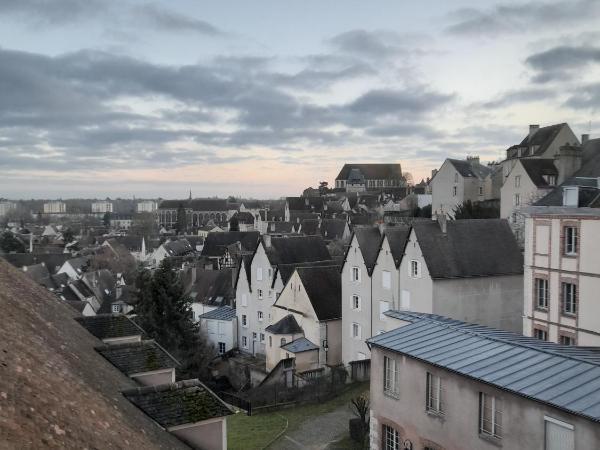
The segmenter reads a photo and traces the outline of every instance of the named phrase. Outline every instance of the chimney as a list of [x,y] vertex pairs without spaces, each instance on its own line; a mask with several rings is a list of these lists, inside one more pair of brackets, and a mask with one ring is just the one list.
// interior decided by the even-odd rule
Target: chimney
[[121,298],[122,294],[122,287],[121,285],[117,285],[116,288],[116,298],[117,300]]
[[530,138],[539,130],[540,126],[535,124],[531,124],[533,125],[529,125],[529,133],[528,137]]
[[467,161],[471,164],[480,164],[480,158],[477,154],[477,156],[467,156]]
[[270,248],[271,246],[271,236],[267,234],[263,235],[263,241],[266,248]]
[[447,218],[446,213],[442,212],[442,213],[437,215],[437,217],[438,223],[443,234],[446,234],[447,232]]
[[581,144],[583,145],[587,143],[589,139],[590,135],[588,134],[582,134],[581,137]]
[[582,150],[580,146],[564,145],[559,150],[554,159],[554,165],[557,167],[558,175],[556,182],[557,186],[561,184],[581,168],[582,162]]

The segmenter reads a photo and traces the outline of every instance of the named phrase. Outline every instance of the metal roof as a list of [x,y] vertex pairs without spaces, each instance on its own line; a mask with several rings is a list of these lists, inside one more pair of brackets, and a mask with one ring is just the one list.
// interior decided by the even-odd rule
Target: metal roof
[[222,320],[229,321],[233,320],[236,316],[236,310],[229,306],[223,306],[218,308],[211,311],[205,313],[199,316],[199,319],[205,319]]
[[318,350],[320,348],[315,344],[313,343],[305,337],[301,337],[281,347],[283,349],[289,352],[293,353],[297,353],[314,350]]
[[372,346],[380,347],[412,357],[527,398],[542,402],[595,421],[600,421],[600,353],[593,349],[570,347],[537,340],[512,333],[432,315],[407,312],[392,312],[387,315],[411,322],[407,325],[374,337],[366,341]]

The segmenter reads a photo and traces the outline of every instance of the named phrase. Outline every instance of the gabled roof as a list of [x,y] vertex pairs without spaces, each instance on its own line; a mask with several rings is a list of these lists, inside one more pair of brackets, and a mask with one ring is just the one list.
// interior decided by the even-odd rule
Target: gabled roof
[[81,324],[85,328],[94,336],[101,340],[134,336],[144,336],[145,332],[134,322],[129,318],[123,315],[103,314],[85,317],[78,317],[74,319]]
[[270,246],[265,246],[266,253],[271,265],[288,264],[292,264],[315,261],[321,261],[330,260],[331,257],[324,241],[320,236],[292,236],[288,237],[270,237]]
[[411,227],[406,225],[397,225],[397,226],[385,228],[387,229],[383,232],[387,238],[396,267],[399,267],[403,257],[407,241],[410,235]]
[[339,262],[333,259],[329,260],[321,261],[310,261],[301,263],[287,264],[279,264],[276,269],[274,276],[273,283],[273,287],[278,273],[281,277],[282,281],[285,286],[296,268],[302,267],[321,266],[339,266]]
[[320,233],[319,224],[319,220],[317,219],[305,219],[301,221],[301,225],[300,232],[303,234],[308,236],[313,235],[319,235]]
[[273,324],[266,327],[265,331],[277,335],[287,335],[298,334],[303,333],[303,331],[292,314],[288,314],[277,322]]
[[199,319],[206,319],[217,320],[230,321],[236,318],[236,310],[229,306],[223,306],[218,308],[211,311],[205,313],[199,316]]
[[250,252],[254,252],[257,248],[260,237],[260,233],[257,231],[244,232],[234,231],[229,231],[227,232],[222,232],[208,233],[208,234],[204,242],[204,246],[201,253],[202,256],[215,257],[220,257],[224,255],[228,246],[237,242],[241,244],[243,250]]
[[382,237],[378,227],[367,226],[365,227],[356,227],[354,231],[354,235],[357,239],[360,250],[369,275],[370,277],[377,259],[377,256],[380,248]]
[[[538,201],[534,203],[534,206],[546,206],[563,207],[563,192],[565,187],[578,187],[578,208],[600,208],[600,187],[598,184],[598,178],[585,178],[571,177],[564,182]],[[572,206],[565,206],[572,211],[576,207]]]
[[231,305],[235,297],[235,292],[233,288],[233,273],[234,269],[208,270],[200,269],[196,268],[196,281],[190,288],[189,294],[193,302],[197,303],[201,303],[208,306],[220,306]]
[[342,314],[341,299],[341,275],[339,266],[315,266],[311,267],[300,267],[296,269],[319,321],[324,321],[340,319]]
[[118,344],[114,345],[107,345],[95,348],[99,353],[118,369],[126,375],[130,375],[158,370],[175,368],[181,365],[171,355],[153,340],[147,340],[139,342]]
[[321,234],[323,238],[328,240],[337,239],[341,239],[343,236],[347,226],[347,221],[340,219],[323,219],[321,223],[320,230]]
[[286,351],[294,354],[309,351],[319,350],[318,346],[306,338],[302,337],[295,340],[280,347],[281,348]]
[[486,166],[480,164],[474,161],[461,160],[453,159],[447,159],[452,165],[460,174],[462,176],[466,178],[477,178],[481,180],[485,179],[486,176],[492,172],[492,169]]
[[163,247],[166,251],[169,256],[181,256],[185,255],[194,251],[191,245],[187,239],[177,239],[175,240],[169,240],[163,243]]
[[293,233],[295,224],[290,222],[276,221],[267,221],[266,234],[273,233]]
[[234,219],[235,217],[238,221],[238,223],[245,224],[254,224],[255,219],[253,214],[249,212],[236,212],[232,217],[230,220]]
[[600,384],[596,382],[600,377],[600,355],[598,351],[563,346],[522,336],[517,334],[436,316],[410,313],[397,317],[412,323],[369,339],[369,345],[396,352],[527,398],[600,422]]
[[198,379],[181,381],[176,383],[131,389],[123,391],[123,395],[146,414],[164,428],[169,428],[179,425],[190,424],[233,414],[232,410],[202,383]]
[[0,258],[4,259],[17,268],[23,268],[21,267],[40,263],[44,263],[51,274],[55,274],[66,261],[73,257],[67,253],[42,253],[38,254],[26,253],[10,253],[8,254],[0,254]]
[[319,211],[323,210],[325,202],[323,197],[286,197],[286,201],[289,211]]
[[537,155],[543,154],[552,143],[563,127],[568,126],[566,123],[562,123],[539,128],[532,136],[527,135],[518,146],[523,146],[527,147],[534,146],[539,146],[535,153]]
[[503,219],[469,219],[447,221],[447,233],[442,232],[439,224],[435,221],[417,221],[412,224],[430,275],[434,279],[523,274],[523,258],[507,221]]
[[353,170],[358,170],[363,175],[365,179],[376,179],[380,180],[391,179],[398,179],[402,178],[402,174],[401,165],[398,163],[392,163],[386,164],[344,164],[344,165],[335,180],[347,180],[350,176]]
[[544,176],[551,176],[558,177],[558,170],[554,164],[554,160],[550,159],[528,158],[523,158],[519,160],[532,182],[539,188],[550,187]]

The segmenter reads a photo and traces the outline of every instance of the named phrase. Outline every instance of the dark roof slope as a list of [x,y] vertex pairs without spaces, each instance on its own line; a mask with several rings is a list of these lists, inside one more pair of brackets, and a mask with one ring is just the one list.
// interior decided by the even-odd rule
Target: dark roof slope
[[473,161],[451,159],[447,159],[462,176],[468,178],[477,178],[482,180],[493,171],[490,168]]
[[235,295],[233,287],[233,269],[211,270],[197,269],[191,269],[196,271],[196,282],[191,286],[189,294],[193,302],[200,303],[211,306],[217,306],[232,305]]
[[275,275],[273,279],[273,287],[276,280],[277,273],[279,273],[281,277],[283,283],[285,285],[297,267],[308,267],[317,265],[320,266],[338,266],[339,262],[334,259],[329,260],[321,261],[312,261],[300,263],[290,264],[282,264],[278,265],[276,271]]
[[347,180],[353,170],[358,169],[365,179],[378,179],[382,180],[387,179],[398,179],[402,178],[402,174],[401,165],[398,163],[392,163],[390,164],[387,163],[383,164],[346,164],[344,165],[335,180]]
[[78,314],[66,302],[58,301],[52,294],[0,259],[0,310],[3,314],[0,329],[0,397],[0,448],[82,448],[115,449],[125,447],[139,449],[171,449],[188,448],[175,438],[162,430],[119,394],[119,390],[134,387],[136,383],[117,370],[92,349],[99,342],[72,319]]
[[100,346],[95,349],[112,364],[122,372],[128,375],[164,369],[175,368],[179,366],[179,362],[176,360],[165,350],[153,340],[147,340],[139,342]]
[[558,170],[554,164],[554,160],[549,159],[523,158],[520,161],[532,182],[538,187],[548,187],[550,186],[544,178],[544,176],[558,176]]
[[166,428],[208,420],[233,414],[230,408],[205,386],[198,379],[181,381],[177,383],[131,389],[122,392],[124,396],[159,424]]
[[323,238],[328,240],[335,239],[341,239],[343,236],[347,226],[347,221],[340,219],[323,219],[321,223],[320,230],[321,234]]
[[372,272],[377,259],[377,257],[381,243],[382,236],[378,227],[365,226],[363,227],[356,227],[353,234],[356,236],[361,253],[369,274],[369,276]]
[[308,296],[319,321],[335,320],[341,318],[341,274],[339,266],[317,266],[315,267],[301,267],[296,269]]
[[306,338],[302,337],[291,342],[281,346],[281,348],[291,353],[302,353],[302,352],[318,350],[319,348],[318,346]]
[[305,262],[330,260],[331,257],[324,241],[320,236],[292,236],[288,237],[270,237],[270,246],[265,246],[266,253],[272,265],[301,263]]
[[188,254],[194,251],[191,245],[187,239],[178,239],[166,241],[163,245],[169,256],[180,256]]
[[436,221],[416,221],[413,226],[417,239],[431,277],[435,279],[442,278],[453,278],[519,274],[523,274],[523,258],[510,227],[505,219],[469,219],[467,220],[447,221],[447,234],[442,233],[440,226]]
[[562,123],[549,126],[539,128],[531,137],[528,135],[524,138],[520,144],[520,146],[539,146],[535,153],[536,155],[543,154],[553,141],[564,126],[568,126],[566,123]]
[[205,313],[199,316],[200,319],[206,319],[219,320],[230,321],[236,318],[236,310],[229,306],[223,306],[210,311]]
[[560,345],[524,337],[517,334],[452,320],[427,316],[423,316],[409,324],[369,339],[369,345],[390,350],[426,362],[472,379],[486,383],[512,393],[600,422],[600,384],[594,381],[600,379],[600,363],[597,352],[574,348],[566,348]]
[[218,232],[208,233],[201,254],[202,256],[215,257],[223,256],[228,246],[237,242],[240,242],[243,250],[250,252],[254,252],[257,248],[260,237],[260,233],[257,231],[243,232],[230,231],[228,232]]
[[406,243],[410,235],[411,227],[407,225],[398,225],[396,226],[387,228],[384,233],[387,238],[390,248],[396,267],[399,267],[403,257],[405,249]]
[[43,262],[51,274],[55,274],[66,261],[72,258],[71,254],[67,253],[40,253],[36,254],[28,253],[11,253],[7,254],[0,254],[0,257],[3,258],[14,266],[20,268]]
[[266,327],[266,331],[273,334],[279,335],[284,334],[286,335],[303,333],[303,331],[292,314],[289,314],[275,323]]
[[77,321],[93,335],[99,339],[107,339],[134,336],[144,336],[144,331],[134,322],[129,318],[123,315],[103,314],[94,316],[80,317],[74,319]]

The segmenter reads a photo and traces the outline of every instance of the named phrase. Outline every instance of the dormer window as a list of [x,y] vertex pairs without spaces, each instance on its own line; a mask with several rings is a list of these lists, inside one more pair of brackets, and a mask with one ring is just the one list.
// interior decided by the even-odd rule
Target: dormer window
[[544,175],[542,176],[544,180],[549,186],[553,186],[556,185],[556,176],[554,175]]
[[563,206],[578,206],[579,201],[578,200],[578,186],[572,186],[568,187],[563,187]]

